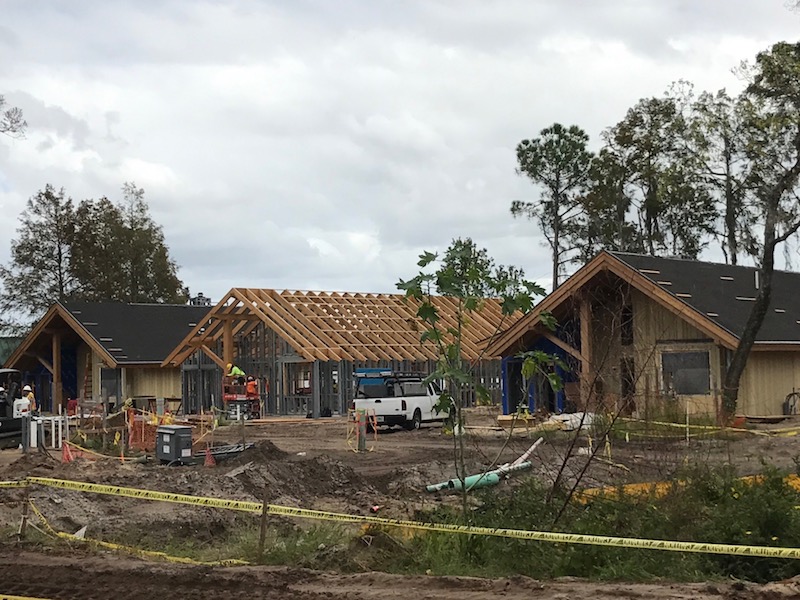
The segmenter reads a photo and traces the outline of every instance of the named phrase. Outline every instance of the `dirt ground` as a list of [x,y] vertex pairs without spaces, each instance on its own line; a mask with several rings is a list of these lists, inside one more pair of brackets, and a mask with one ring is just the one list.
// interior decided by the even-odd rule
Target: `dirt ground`
[[[0,479],[14,479],[30,475],[52,477],[214,497],[271,502],[275,504],[367,515],[373,505],[380,506],[379,516],[410,518],[416,510],[458,500],[452,496],[426,494],[423,486],[453,477],[452,439],[435,426],[412,432],[397,430],[378,433],[369,443],[370,452],[357,454],[346,442],[347,426],[342,420],[330,420],[247,424],[244,440],[257,443],[254,448],[213,468],[198,466],[174,467],[107,460],[80,460],[67,464],[40,454],[22,456],[16,451],[0,451]],[[537,582],[523,577],[497,580],[428,576],[416,577],[369,573],[341,575],[290,568],[244,567],[217,568],[181,566],[71,548],[59,553],[40,547],[28,547],[22,552],[10,542],[0,544],[0,593],[53,598],[141,598],[157,594],[185,598],[344,598],[487,598],[495,595],[549,599],[585,596],[603,598],[777,598],[800,597],[799,582],[777,583],[766,586],[741,585],[605,584],[576,581]],[[125,539],[126,543],[152,548],[175,539],[208,545],[237,527],[257,527],[257,516],[237,512],[33,487],[29,495],[55,529],[72,533],[86,525],[88,538]],[[590,465],[582,485],[592,486],[669,478],[680,466],[696,462],[732,463],[743,476],[761,470],[763,460],[784,468],[796,469],[800,450],[800,436],[771,437],[745,435],[726,440],[692,438],[689,444],[681,440],[603,442],[603,455],[611,459]],[[492,414],[473,414],[467,441],[469,466],[476,471],[517,458],[539,436],[522,433],[509,439],[504,433],[492,429]],[[501,485],[512,486],[531,476],[550,482],[568,449],[569,435],[549,435],[533,456],[534,470]],[[18,524],[24,502],[23,490],[0,490],[0,524],[9,530]],[[566,467],[567,481],[573,481],[587,462],[588,438],[583,435]],[[214,442],[240,442],[242,431],[237,425],[216,431]],[[290,528],[309,524],[286,522]]]
[[211,598],[289,600],[383,600],[387,598],[417,598],[421,600],[478,600],[499,596],[510,599],[569,600],[573,598],[617,599],[756,600],[795,598],[800,594],[800,582],[793,580],[760,586],[740,583],[705,584],[634,584],[596,583],[570,579],[542,582],[524,577],[505,578],[496,580],[461,577],[409,576],[370,573],[342,575],[285,567],[233,567],[225,568],[187,567],[158,563],[148,563],[120,556],[74,554],[63,556],[0,549],[0,594],[64,600],[130,600],[144,598],[177,598],[195,600]]

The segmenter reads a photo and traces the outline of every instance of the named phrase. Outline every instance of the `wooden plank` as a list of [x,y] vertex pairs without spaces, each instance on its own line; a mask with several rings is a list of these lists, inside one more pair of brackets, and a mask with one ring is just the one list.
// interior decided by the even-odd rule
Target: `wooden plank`
[[686,320],[724,346],[733,349],[738,342],[737,338],[696,310],[607,252],[601,252],[597,257],[580,269],[561,286],[542,300],[532,312],[517,321],[486,349],[491,355],[504,355],[522,336],[540,323],[540,315],[544,312],[550,312],[574,295],[597,274],[603,271],[611,272],[622,280],[665,306],[675,314]]
[[584,403],[584,410],[590,410],[590,402],[592,394],[592,347],[591,343],[592,327],[591,320],[592,316],[591,311],[591,305],[587,295],[583,295],[579,304],[579,311],[581,343],[581,353],[584,357],[581,362],[582,399]]
[[285,311],[287,317],[292,318],[299,326],[309,332],[310,335],[309,340],[313,342],[315,346],[328,348],[329,359],[341,360],[340,344],[319,329],[303,312],[299,307],[304,305],[301,301],[294,304],[290,302],[280,294],[274,293],[271,297],[279,307]]
[[[187,349],[187,345],[189,341],[199,336],[207,340],[210,334],[208,330],[208,321],[216,314],[223,310],[232,297],[232,293],[237,288],[234,288],[226,294],[192,330],[181,341],[164,360],[161,364],[165,366],[172,364],[181,364],[184,360],[178,361],[177,355],[184,355]],[[203,334],[200,330],[204,330]]]
[[327,348],[312,332],[297,322],[293,315],[274,300],[279,294],[271,290],[247,289],[245,297],[267,318],[275,322],[278,326],[277,330],[282,332],[284,338],[293,340],[292,345],[297,352],[312,360],[330,360],[334,351],[326,352]]
[[41,365],[45,367],[50,374],[53,375],[54,371],[53,370],[53,365],[48,361],[42,357],[38,355],[33,355]]
[[[343,357],[349,360],[369,360],[379,362],[384,359],[377,353],[372,351],[364,341],[365,337],[362,332],[359,332],[357,327],[352,324],[353,319],[358,320],[357,316],[349,308],[349,294],[340,294],[333,303],[333,298],[329,298],[330,302],[326,302],[326,299],[317,297],[317,300],[321,301],[327,310],[331,310],[336,313],[338,318],[334,318],[334,322],[338,321],[340,329],[340,335],[343,340],[342,345],[347,351],[347,355]],[[357,359],[352,350],[357,347],[363,359]]]
[[[364,351],[375,356],[374,360],[381,361],[402,360],[401,354],[387,349],[385,341],[378,338],[369,330],[369,324],[365,327],[355,327],[347,333],[356,340]],[[355,294],[350,296],[345,297],[343,307],[349,314],[349,319],[358,321],[362,326],[369,322],[369,317],[360,306],[361,301],[365,298],[363,294]],[[375,348],[374,352],[368,348]]]
[[587,362],[583,354],[578,350],[564,341],[556,337],[555,335],[548,331],[542,331],[540,335],[575,358],[583,363]]
[[223,357],[226,369],[228,364],[234,364],[233,331],[233,322],[227,319],[223,324]]
[[319,297],[315,297],[307,304],[303,304],[303,309],[309,313],[313,313],[314,317],[326,324],[328,328],[318,327],[318,328],[336,342],[347,360],[357,360],[364,361],[368,360],[366,356],[351,345],[335,326],[335,321],[328,310],[326,305],[321,304]]
[[58,414],[58,407],[62,406],[63,402],[62,368],[61,353],[61,334],[54,331],[52,339],[53,369],[53,395],[52,410],[54,414]]
[[202,345],[200,348],[204,353],[224,371],[226,368],[228,363],[223,359],[221,358],[206,345]]

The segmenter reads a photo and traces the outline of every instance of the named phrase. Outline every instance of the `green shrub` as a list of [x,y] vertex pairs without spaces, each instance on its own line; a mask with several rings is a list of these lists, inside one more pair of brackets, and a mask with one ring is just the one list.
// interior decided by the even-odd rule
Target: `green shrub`
[[[510,494],[497,489],[482,493],[483,506],[472,514],[473,525],[651,539],[659,539],[731,544],[800,547],[800,494],[784,482],[784,474],[769,467],[758,481],[739,480],[730,468],[699,468],[687,470],[665,496],[656,500],[622,495],[615,498],[600,498],[587,505],[571,503],[555,527],[551,525],[564,499],[557,495],[548,503],[546,490],[532,480],[516,488]],[[438,574],[506,575],[522,574],[538,578],[570,576],[626,580],[665,578],[673,580],[704,580],[731,576],[754,581],[768,581],[800,574],[800,564],[794,560],[700,554],[528,541],[428,533],[414,538],[412,551],[399,567],[405,570],[430,570]],[[418,516],[423,520],[457,523],[457,514],[440,509]]]

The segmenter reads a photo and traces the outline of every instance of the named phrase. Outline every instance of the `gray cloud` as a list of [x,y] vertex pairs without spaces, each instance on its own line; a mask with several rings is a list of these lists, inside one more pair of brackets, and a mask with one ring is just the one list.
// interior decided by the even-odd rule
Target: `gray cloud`
[[[629,0],[599,2],[507,0],[420,0],[415,2],[298,0],[291,2],[248,1],[74,2],[5,0],[0,38],[0,61],[3,94],[23,109],[31,127],[26,140],[0,140],[0,203],[5,215],[17,215],[27,198],[48,183],[64,187],[73,198],[119,197],[122,182],[132,180],[142,187],[188,286],[217,298],[231,286],[392,291],[398,278],[413,275],[416,256],[422,249],[443,249],[454,236],[472,236],[501,262],[522,265],[531,277],[548,277],[547,253],[532,223],[512,220],[507,210],[512,199],[535,199],[537,190],[515,174],[515,143],[556,121],[581,124],[594,139],[640,97],[661,94],[671,81],[686,77],[702,89],[739,85],[729,69],[779,39],[793,39],[800,17],[784,8],[782,0],[734,0],[725,3]],[[0,261],[6,261],[13,227],[0,227]]]

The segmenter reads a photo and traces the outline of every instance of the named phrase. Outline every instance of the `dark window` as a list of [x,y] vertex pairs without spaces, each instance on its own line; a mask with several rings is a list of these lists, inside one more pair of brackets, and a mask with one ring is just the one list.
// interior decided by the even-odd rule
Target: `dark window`
[[369,399],[374,398],[383,398],[388,396],[387,385],[383,382],[366,382],[362,380],[359,384],[356,396],[358,398],[365,398]]
[[710,367],[709,352],[670,352],[661,354],[663,384],[665,389],[682,395],[701,394],[707,394],[710,390]]
[[621,314],[621,345],[626,346],[632,345],[634,341],[633,316],[633,307],[630,305],[626,305],[622,307]]
[[427,388],[421,381],[417,382],[406,381],[402,383],[403,391],[403,396],[411,397],[414,396],[427,396]]

